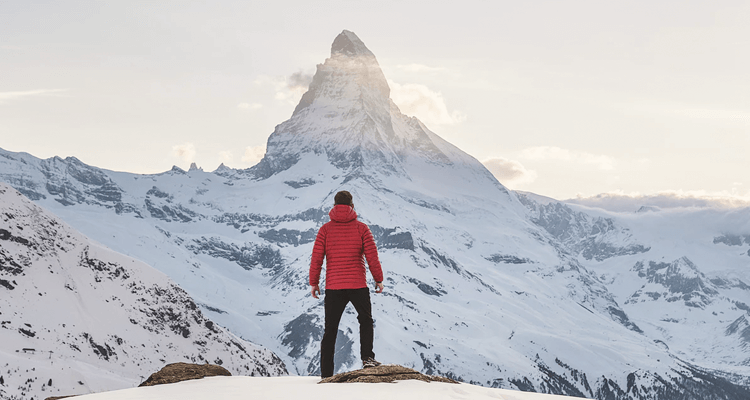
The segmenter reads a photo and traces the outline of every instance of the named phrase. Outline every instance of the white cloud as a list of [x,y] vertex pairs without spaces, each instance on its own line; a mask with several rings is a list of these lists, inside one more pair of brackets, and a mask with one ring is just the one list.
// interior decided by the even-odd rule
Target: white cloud
[[525,149],[520,153],[519,157],[530,160],[540,161],[549,160],[571,162],[594,165],[603,170],[613,170],[616,163],[614,158],[604,155],[597,155],[585,152],[565,149],[552,146],[538,146]]
[[457,124],[466,120],[467,116],[462,112],[457,110],[449,111],[445,103],[442,93],[433,91],[424,85],[416,84],[399,84],[389,80],[388,83],[391,89],[391,98],[394,102],[404,114],[415,116],[428,126]]
[[680,208],[731,208],[750,207],[750,191],[744,195],[739,194],[735,187],[730,191],[710,192],[706,191],[688,191],[676,190],[662,191],[652,194],[626,193],[621,191],[609,192],[591,196],[578,195],[576,198],[565,200],[565,202],[600,208],[611,211],[620,212],[635,212],[644,206],[649,207],[658,207],[659,209]]
[[195,147],[193,143],[188,142],[183,144],[173,146],[172,151],[172,155],[180,159],[185,162],[193,162],[195,158],[196,152]]
[[238,109],[249,110],[257,110],[263,107],[263,105],[259,103],[250,103],[242,102],[244,103],[239,103],[237,106]]
[[265,146],[249,146],[245,148],[243,156],[241,160],[242,162],[250,165],[254,165],[258,163],[262,159],[265,154],[266,150]]
[[290,104],[297,104],[302,95],[306,92],[312,80],[313,75],[300,71],[285,77],[273,77],[265,75],[258,76],[253,83],[260,86],[271,86],[275,92],[274,99],[286,102]]
[[8,101],[17,99],[25,97],[36,96],[54,95],[61,92],[67,91],[69,89],[38,89],[40,90],[18,91],[0,92],[0,104]]
[[520,162],[503,158],[492,158],[482,162],[485,166],[499,181],[505,185],[513,188],[519,185],[530,183],[536,180],[538,174],[533,170],[527,170]]
[[219,159],[221,163],[230,163],[233,161],[234,157],[231,151],[222,151],[217,155],[219,155]]
[[307,90],[313,78],[313,75],[306,73],[302,71],[299,71],[286,78],[287,86],[291,90],[302,90],[303,92]]
[[275,99],[285,101],[290,101],[293,96],[293,93],[290,93],[286,79],[287,78],[281,77],[273,77],[265,75],[259,75],[253,83],[256,85],[270,87],[275,93]]
[[294,99],[295,97],[293,93],[291,93],[283,91],[280,91],[275,93],[274,99],[281,101],[285,101],[291,104],[295,103]]
[[281,86],[283,86],[284,82],[281,77],[273,77],[266,75],[259,75],[253,82],[253,84],[261,86],[266,85],[271,85],[277,88],[281,82]]

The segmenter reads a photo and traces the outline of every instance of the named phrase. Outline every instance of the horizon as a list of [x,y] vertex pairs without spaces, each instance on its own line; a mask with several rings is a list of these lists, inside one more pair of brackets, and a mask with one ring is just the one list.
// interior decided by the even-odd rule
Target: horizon
[[[719,209],[750,208],[750,200],[745,196],[729,196],[714,193],[675,191],[662,191],[650,194],[613,192],[601,193],[589,196],[581,196],[580,194],[575,197],[566,199],[559,199],[525,190],[511,189],[519,193],[532,195],[557,201],[615,212],[636,212],[643,207],[651,208],[651,211],[662,209],[681,208],[714,208]],[[193,163],[198,170],[207,173],[216,173],[222,167],[223,163],[212,170],[207,170],[193,161],[188,168],[183,168],[174,163],[171,168],[151,173],[142,173],[113,170],[86,163],[74,155],[66,156],[55,155],[46,159],[58,157],[62,159],[73,158],[93,167],[113,172],[147,176],[152,175],[159,175],[170,171],[176,168],[186,172],[192,170]],[[4,150],[13,153],[27,154],[33,157],[43,159],[33,154],[23,151],[14,152],[0,147],[0,151]],[[243,168],[224,167],[236,170],[243,170]],[[253,166],[245,168],[249,169]]]
[[[163,172],[175,165],[185,169],[193,162],[209,171],[223,163],[232,168],[244,169],[258,163],[273,126],[288,119],[314,73],[314,66],[329,57],[331,41],[344,28],[357,34],[378,59],[391,88],[391,97],[405,114],[418,117],[428,128],[485,164],[505,186],[562,200],[608,193],[638,199],[665,193],[680,198],[711,199],[748,206],[750,191],[743,171],[749,166],[744,156],[750,149],[750,107],[744,94],[746,56],[733,51],[750,37],[750,29],[742,23],[750,13],[750,7],[740,2],[693,6],[639,3],[637,7],[576,2],[572,5],[504,5],[503,13],[471,2],[458,11],[438,6],[425,11],[415,3],[399,4],[400,14],[386,4],[364,19],[363,8],[289,2],[260,11],[247,4],[227,2],[215,6],[202,2],[135,7],[127,2],[37,6],[14,1],[0,15],[5,34],[0,41],[0,70],[9,78],[0,83],[0,148],[41,158],[74,156],[87,164],[111,170],[142,174]],[[396,21],[421,12],[425,19],[383,29],[379,22],[386,16]],[[461,29],[441,31],[429,28],[452,21]],[[468,17],[489,18],[486,26],[462,21]]]

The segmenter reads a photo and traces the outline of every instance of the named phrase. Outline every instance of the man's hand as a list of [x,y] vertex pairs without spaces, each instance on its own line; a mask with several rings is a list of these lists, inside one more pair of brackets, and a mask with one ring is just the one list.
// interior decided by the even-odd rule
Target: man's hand
[[375,292],[377,293],[381,293],[384,289],[384,284],[381,282],[376,282],[376,288]]
[[311,287],[311,292],[312,296],[316,299],[318,299],[320,294],[320,289],[318,285],[316,285]]

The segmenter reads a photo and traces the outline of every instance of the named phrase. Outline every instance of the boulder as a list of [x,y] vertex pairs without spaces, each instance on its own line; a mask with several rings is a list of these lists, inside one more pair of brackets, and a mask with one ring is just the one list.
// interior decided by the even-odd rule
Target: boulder
[[218,365],[208,364],[193,364],[180,362],[167,365],[157,372],[153,374],[145,381],[139,385],[139,387],[163,384],[175,383],[187,380],[198,379],[211,376],[231,376],[230,372],[224,368]]
[[428,382],[460,383],[449,378],[425,375],[415,370],[398,365],[392,364],[387,365],[383,365],[342,373],[323,379],[318,383],[335,383],[358,382],[368,383],[391,382],[399,380],[418,380]]

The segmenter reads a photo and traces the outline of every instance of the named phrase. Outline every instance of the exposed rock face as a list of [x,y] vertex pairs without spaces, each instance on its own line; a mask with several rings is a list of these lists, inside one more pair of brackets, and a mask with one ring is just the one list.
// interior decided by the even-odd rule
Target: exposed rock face
[[[702,273],[698,269],[694,263],[686,256],[668,263],[650,261],[647,267],[642,261],[633,266],[633,271],[637,272],[639,278],[643,278],[647,283],[627,300],[633,302],[656,300],[662,297],[668,302],[684,301],[685,306],[696,308],[705,308],[719,293],[718,288]],[[641,295],[646,295],[640,300]]]
[[175,383],[183,381],[213,376],[231,376],[230,372],[221,366],[212,364],[198,364],[184,363],[180,362],[167,365],[159,371],[153,374],[145,381],[139,385],[139,387],[152,386],[163,384]]
[[460,383],[455,380],[443,377],[422,374],[415,370],[398,365],[389,364],[342,373],[323,379],[318,383],[353,383],[357,382],[366,383],[370,383],[393,382],[399,380],[418,380],[426,382],[431,382]]
[[614,257],[639,254],[648,252],[650,247],[637,243],[628,229],[616,224],[612,218],[593,217],[584,213],[575,211],[565,204],[556,202],[542,204],[534,201],[529,197],[519,193],[519,200],[529,208],[531,221],[546,230],[550,235],[556,239],[554,243],[564,252],[568,252],[576,256],[580,254],[586,260],[602,261]]

